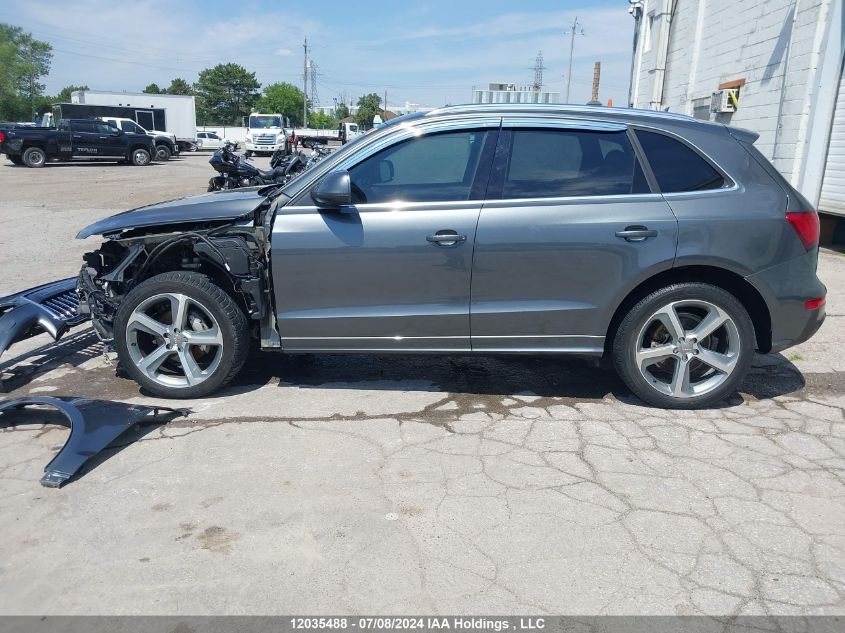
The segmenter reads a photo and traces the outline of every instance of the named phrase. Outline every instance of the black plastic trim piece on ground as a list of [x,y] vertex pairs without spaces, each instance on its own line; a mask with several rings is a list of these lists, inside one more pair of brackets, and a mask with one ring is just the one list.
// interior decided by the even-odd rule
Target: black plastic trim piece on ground
[[78,310],[79,297],[76,291],[77,278],[74,277],[38,286],[0,299],[0,354],[6,351],[11,344],[44,331],[57,340],[71,327],[81,324],[90,317],[86,314],[80,314]]
[[91,458],[98,454],[124,432],[153,413],[153,421],[161,411],[169,413],[176,417],[184,417],[190,413],[190,409],[182,408],[177,409],[159,406],[137,405],[113,401],[78,398],[23,397],[0,402],[0,414],[8,410],[40,405],[53,407],[62,413],[69,423],[71,433],[62,449],[45,467],[45,473],[41,480],[42,486],[57,488],[63,485]]

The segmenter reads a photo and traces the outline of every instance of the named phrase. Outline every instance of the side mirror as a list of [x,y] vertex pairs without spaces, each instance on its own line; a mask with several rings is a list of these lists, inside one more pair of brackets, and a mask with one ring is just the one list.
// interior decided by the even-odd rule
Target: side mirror
[[380,160],[378,164],[379,172],[379,183],[388,183],[392,181],[394,177],[395,172],[393,163],[389,160]]
[[115,129],[112,133],[113,136],[120,136],[123,134],[122,130],[119,129]]
[[352,204],[351,183],[350,177],[348,171],[343,170],[329,173],[316,188],[311,191],[311,197],[317,207],[321,209],[338,209]]

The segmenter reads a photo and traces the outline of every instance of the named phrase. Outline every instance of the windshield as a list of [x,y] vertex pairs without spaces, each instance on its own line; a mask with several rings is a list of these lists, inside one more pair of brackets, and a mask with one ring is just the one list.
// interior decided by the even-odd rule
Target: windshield
[[352,132],[356,132],[358,131],[358,127],[357,124],[350,124],[349,127],[349,131]]
[[250,128],[257,128],[261,129],[272,128],[282,128],[281,118],[280,116],[268,115],[261,115],[257,116],[249,116]]

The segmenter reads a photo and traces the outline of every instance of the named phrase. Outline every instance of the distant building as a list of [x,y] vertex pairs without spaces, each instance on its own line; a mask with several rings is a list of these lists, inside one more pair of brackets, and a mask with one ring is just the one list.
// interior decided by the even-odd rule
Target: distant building
[[472,104],[489,103],[517,104],[524,103],[560,103],[560,92],[537,90],[530,86],[526,87],[518,87],[514,84],[500,83],[490,83],[487,89],[473,88]]
[[[845,84],[843,73],[843,0],[632,0],[630,11],[635,19],[635,47],[633,56],[630,101],[634,107],[672,111],[753,130],[761,136],[754,145],[823,213],[845,217]],[[833,216],[822,222],[828,242],[835,228]],[[837,241],[845,241],[845,221],[839,221]]]
[[[428,112],[434,109],[433,107],[424,106],[418,103],[410,102],[406,101],[404,105],[399,105],[391,104],[388,111],[393,115],[391,118],[413,112]],[[330,106],[317,106],[312,110],[324,113],[331,116],[335,115],[336,108],[335,104]],[[354,115],[357,111],[357,105],[348,106],[350,114]]]

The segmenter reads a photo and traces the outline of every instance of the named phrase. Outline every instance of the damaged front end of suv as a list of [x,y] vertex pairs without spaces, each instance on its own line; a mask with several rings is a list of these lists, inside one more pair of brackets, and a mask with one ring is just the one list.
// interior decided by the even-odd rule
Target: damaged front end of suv
[[[278,337],[272,316],[269,276],[269,244],[266,238],[274,200],[262,190],[241,190],[192,197],[140,208],[106,218],[79,231],[79,240],[100,234],[106,239],[98,249],[85,254],[79,277],[79,314],[90,316],[95,331],[109,351],[123,352],[136,360],[147,361],[147,377],[152,391],[165,395],[171,387],[181,397],[202,395],[206,388],[198,388],[222,362],[223,339],[233,328],[220,301],[235,302],[250,338],[260,339],[263,347],[278,347]],[[137,294],[167,274],[171,284],[149,292],[139,299]],[[131,311],[121,310],[128,296],[134,297]],[[239,320],[236,329],[244,330]]]

